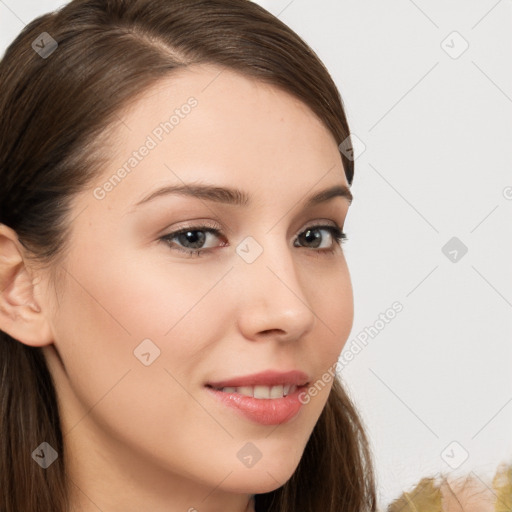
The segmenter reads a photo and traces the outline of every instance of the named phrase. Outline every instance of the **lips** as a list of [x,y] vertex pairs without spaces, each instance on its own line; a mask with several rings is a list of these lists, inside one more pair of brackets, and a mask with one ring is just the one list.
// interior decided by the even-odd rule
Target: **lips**
[[251,421],[264,425],[275,425],[288,422],[297,416],[303,405],[299,399],[299,395],[310,380],[306,373],[296,370],[284,372],[269,370],[264,372],[218,381],[209,382],[205,386],[210,395],[222,404],[235,411]]
[[299,387],[307,385],[309,379],[307,374],[298,370],[293,370],[284,372],[272,370],[268,370],[263,372],[217,381],[208,382],[207,386],[219,390],[223,388],[260,387],[265,386],[271,388],[277,386],[295,386]]

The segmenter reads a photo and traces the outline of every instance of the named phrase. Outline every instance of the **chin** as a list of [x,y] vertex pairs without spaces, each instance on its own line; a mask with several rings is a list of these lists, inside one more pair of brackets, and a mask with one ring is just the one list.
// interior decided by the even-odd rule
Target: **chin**
[[276,457],[276,460],[269,463],[264,464],[262,460],[251,468],[244,468],[235,470],[225,482],[231,492],[254,494],[261,494],[271,492],[282,486],[291,478],[297,467],[298,463],[296,465],[293,461]]

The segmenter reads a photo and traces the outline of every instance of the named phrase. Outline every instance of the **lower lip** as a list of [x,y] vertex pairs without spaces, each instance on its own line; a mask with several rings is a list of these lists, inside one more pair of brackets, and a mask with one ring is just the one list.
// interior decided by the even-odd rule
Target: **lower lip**
[[299,396],[305,387],[305,385],[297,388],[295,392],[282,398],[266,399],[259,399],[235,393],[228,393],[208,387],[205,388],[217,399],[226,405],[235,409],[254,422],[264,425],[276,425],[288,422],[298,414],[303,404],[299,401]]

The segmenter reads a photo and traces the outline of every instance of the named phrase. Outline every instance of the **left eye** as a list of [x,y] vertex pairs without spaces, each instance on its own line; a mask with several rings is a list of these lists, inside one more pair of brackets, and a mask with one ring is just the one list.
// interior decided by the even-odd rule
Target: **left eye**
[[[211,234],[218,238],[222,235],[221,230],[204,225],[187,227],[160,237],[160,239],[168,244],[170,248],[187,254],[191,256],[196,255],[198,256],[211,249],[202,247],[207,238],[206,234]],[[297,240],[306,244],[313,244],[312,248],[321,253],[325,252],[329,253],[333,253],[339,245],[347,239],[345,233],[336,225],[318,225],[309,227],[298,235]],[[327,231],[333,240],[328,246],[321,247],[324,238],[319,232]],[[174,238],[182,245],[179,245],[173,242]],[[294,243],[294,247],[299,247]]]

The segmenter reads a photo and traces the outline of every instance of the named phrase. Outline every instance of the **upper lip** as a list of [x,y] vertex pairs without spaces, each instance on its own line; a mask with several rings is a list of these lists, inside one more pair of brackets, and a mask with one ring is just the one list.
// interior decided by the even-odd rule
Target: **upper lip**
[[267,386],[273,386],[290,384],[298,386],[306,385],[309,381],[308,374],[298,370],[285,371],[267,370],[265,371],[249,375],[241,376],[219,381],[212,382],[208,382],[207,385],[217,388],[231,387],[252,386],[260,385]]

